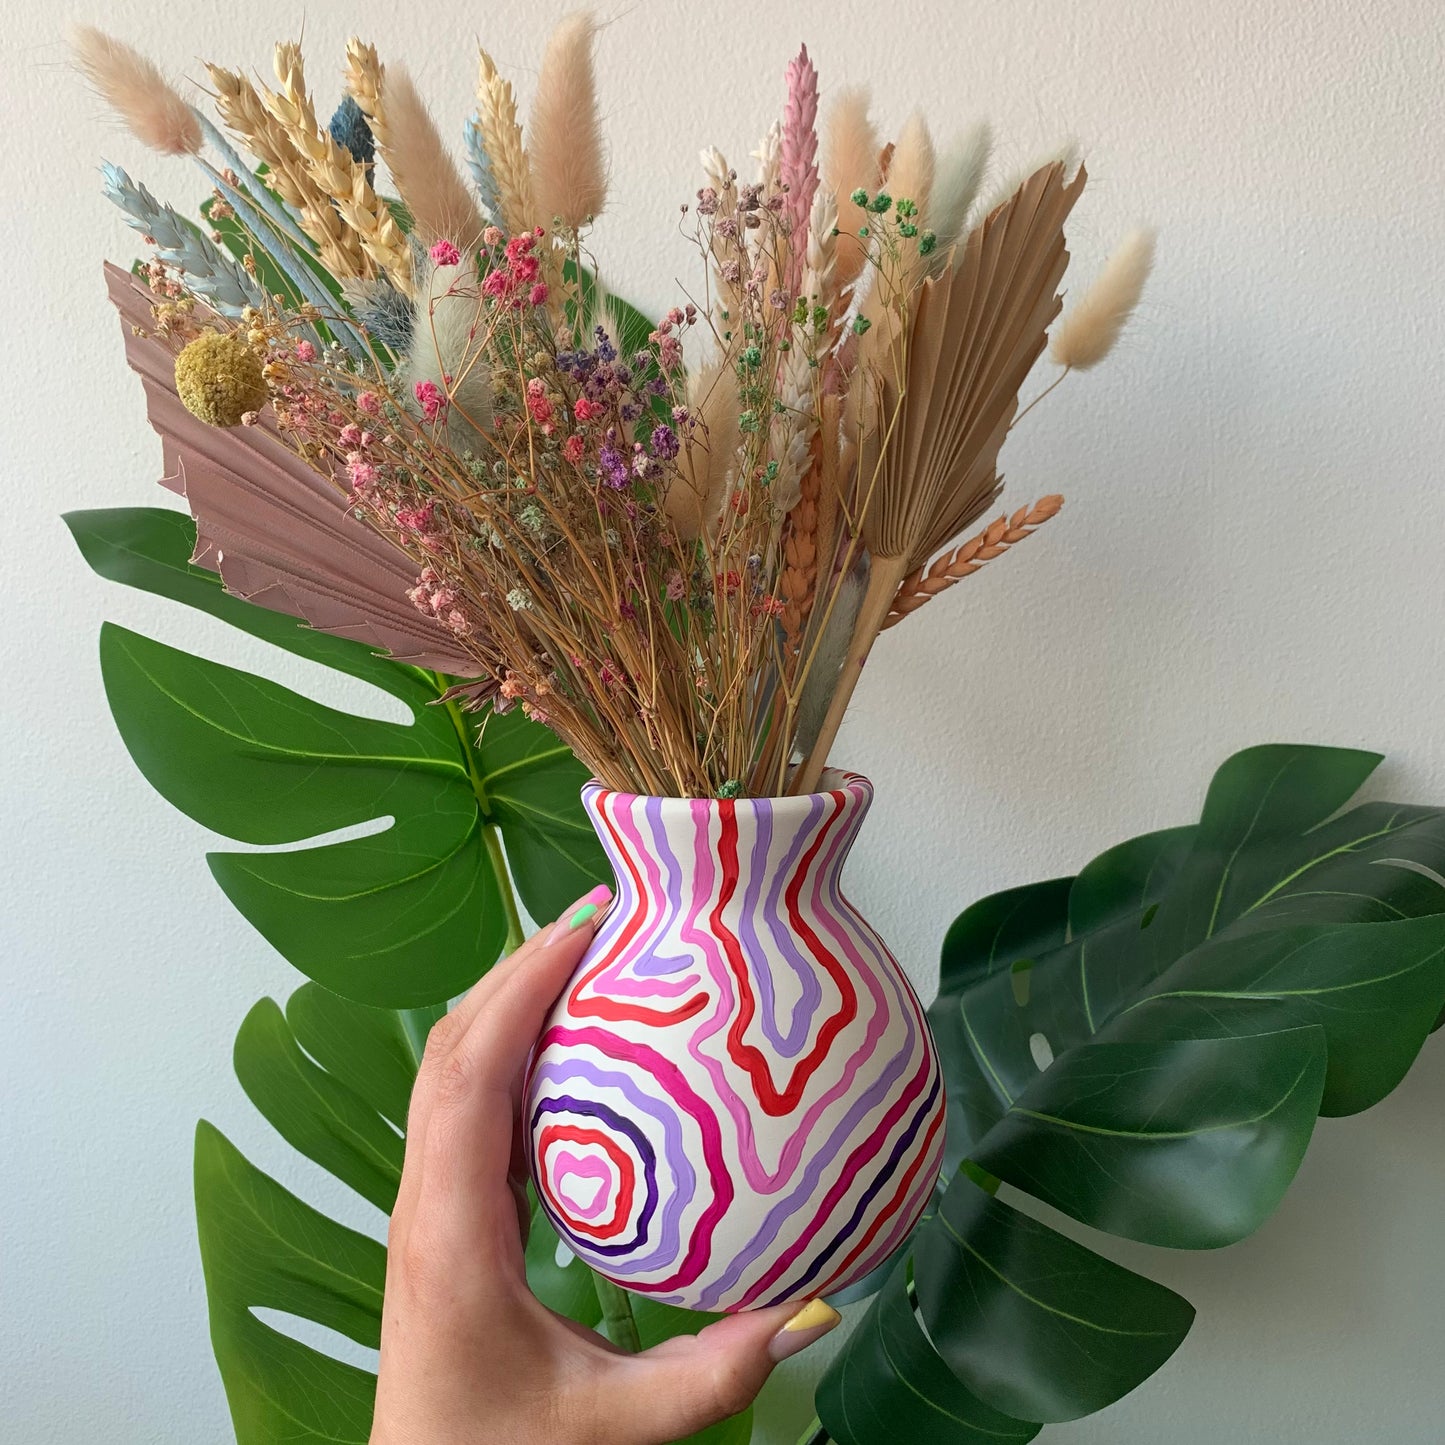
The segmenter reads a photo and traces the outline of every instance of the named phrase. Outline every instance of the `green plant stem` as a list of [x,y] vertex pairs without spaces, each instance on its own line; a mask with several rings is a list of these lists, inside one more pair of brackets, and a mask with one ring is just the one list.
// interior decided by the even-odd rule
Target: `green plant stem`
[[602,1332],[613,1345],[629,1353],[638,1353],[641,1349],[640,1339],[629,1296],[626,1292],[594,1271],[593,1280],[602,1310]]
[[831,1438],[826,1429],[815,1415],[796,1445],[827,1445]]
[[[463,749],[469,777],[478,805],[484,842],[497,885],[507,926],[505,951],[509,953],[521,946],[525,937],[521,922],[516,892],[507,863],[499,829],[492,817],[484,784],[476,765],[475,749],[462,711],[455,701],[448,701],[443,704]],[[438,674],[430,674],[440,694],[445,692],[448,683]]]
[[523,943],[524,937],[515,888],[508,869],[499,829],[493,824],[483,824],[483,836],[488,855],[496,880],[507,926],[505,950],[509,954]]

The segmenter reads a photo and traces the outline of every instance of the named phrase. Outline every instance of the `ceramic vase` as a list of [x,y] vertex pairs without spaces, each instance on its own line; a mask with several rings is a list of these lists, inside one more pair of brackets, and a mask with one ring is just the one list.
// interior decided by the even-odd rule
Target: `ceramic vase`
[[816,794],[772,799],[668,799],[625,794],[588,783],[582,798],[615,873],[614,902],[545,1026],[532,1060],[525,1101],[536,1190],[563,1241],[588,1265],[627,1289],[694,1310],[736,1311],[837,1293],[884,1262],[906,1238],[931,1194],[943,1155],[944,1094],[935,1049],[920,1003],[884,942],[843,896],[839,875],[871,803],[872,785],[861,776],[831,771]]

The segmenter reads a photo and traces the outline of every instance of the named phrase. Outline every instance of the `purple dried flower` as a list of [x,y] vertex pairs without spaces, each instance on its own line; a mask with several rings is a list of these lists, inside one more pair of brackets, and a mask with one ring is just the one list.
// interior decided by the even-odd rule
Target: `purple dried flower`
[[658,425],[651,434],[650,442],[653,455],[662,460],[671,460],[678,455],[680,448],[678,436],[672,428],[666,425]]
[[601,448],[599,458],[601,478],[605,485],[618,490],[625,488],[631,480],[626,460],[620,450],[610,442]]

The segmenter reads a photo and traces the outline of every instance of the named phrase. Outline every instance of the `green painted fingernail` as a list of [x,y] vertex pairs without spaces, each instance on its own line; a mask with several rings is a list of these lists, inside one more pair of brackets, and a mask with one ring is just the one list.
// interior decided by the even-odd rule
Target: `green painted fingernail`
[[568,927],[572,930],[579,928],[585,924],[598,913],[598,906],[592,903],[588,903],[579,908],[569,919]]

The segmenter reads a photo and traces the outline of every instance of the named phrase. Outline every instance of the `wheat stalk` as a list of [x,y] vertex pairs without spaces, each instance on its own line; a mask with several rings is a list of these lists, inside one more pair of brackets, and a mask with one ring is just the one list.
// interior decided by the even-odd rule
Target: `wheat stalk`
[[248,78],[214,65],[207,65],[208,73],[215,90],[216,103],[225,123],[268,168],[267,181],[297,213],[302,229],[317,245],[320,262],[338,278],[369,276],[373,272],[354,233],[350,231],[332,204],[332,199],[311,176],[306,160],[296,146],[285,123],[271,112],[257,87]]
[[284,128],[313,181],[334,203],[349,232],[342,244],[357,271],[351,274],[369,278],[380,267],[405,294],[412,294],[412,268],[408,245],[388,206],[375,194],[367,175],[367,167],[337,145],[328,130],[319,124],[306,87],[300,49],[292,42],[276,46],[275,67],[281,93],[263,92],[262,101]]
[[381,90],[384,70],[375,47],[353,36],[347,42],[344,72],[347,90],[366,117],[378,149],[384,149],[390,141],[386,112],[382,101]]
[[502,78],[489,54],[483,49],[479,54],[479,71],[477,95],[479,121],[487,153],[491,161],[505,227],[513,235],[531,226],[535,208],[532,187],[531,164],[523,143],[513,90],[510,82]]
[[955,550],[941,555],[927,569],[919,568],[904,579],[893,599],[883,630],[890,628],[915,612],[931,599],[977,571],[987,562],[1001,556],[1011,547],[1030,536],[1040,526],[1060,511],[1064,498],[1052,493],[1033,504],[1020,507],[1010,516],[1001,516]]

